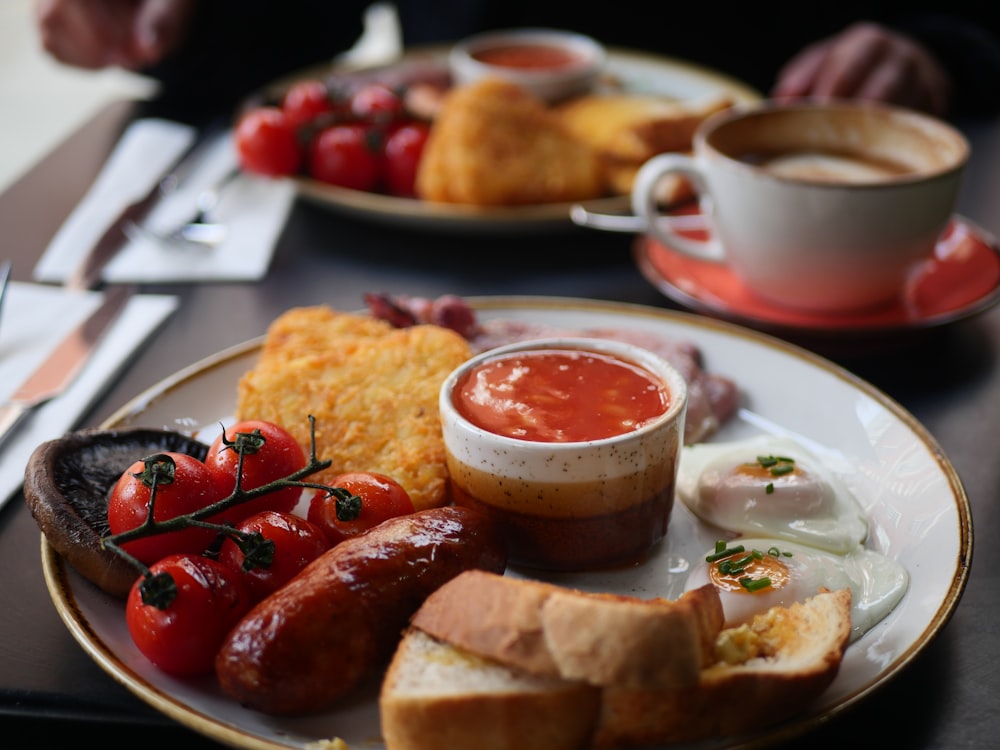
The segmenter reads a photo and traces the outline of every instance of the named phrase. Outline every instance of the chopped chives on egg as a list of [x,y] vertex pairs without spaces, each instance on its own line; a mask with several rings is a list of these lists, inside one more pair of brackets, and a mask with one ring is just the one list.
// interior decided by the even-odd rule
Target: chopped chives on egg
[[[795,468],[795,461],[792,457],[768,455],[769,456],[757,456],[757,462],[762,468],[767,469],[772,476],[780,476],[794,472]],[[768,494],[773,491],[773,487],[769,484],[767,490]]]
[[706,562],[712,563],[745,551],[745,547],[742,545],[737,545],[731,548],[725,547],[720,551],[718,543],[716,545],[716,553],[705,556]]
[[739,579],[739,582],[743,588],[750,592],[754,592],[769,587],[771,584],[771,578],[765,577],[754,579],[747,576]]

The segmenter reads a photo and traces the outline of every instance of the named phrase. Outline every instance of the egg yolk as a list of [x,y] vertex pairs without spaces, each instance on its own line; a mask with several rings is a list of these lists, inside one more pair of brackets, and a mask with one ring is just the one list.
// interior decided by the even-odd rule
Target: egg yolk
[[832,498],[829,488],[819,477],[799,466],[791,459],[761,457],[756,461],[734,465],[724,472],[706,472],[702,479],[701,493],[719,512],[734,513],[753,512],[756,516],[784,519],[790,516],[802,518],[814,517],[828,511]]
[[[709,566],[709,578],[721,591],[754,594],[769,592],[782,588],[790,582],[791,574],[787,565],[778,557],[768,552],[758,555],[747,552],[737,554]],[[747,587],[744,582],[746,580],[759,582],[766,578],[769,584]],[[722,563],[737,563],[737,569],[731,572],[726,572],[731,567]]]

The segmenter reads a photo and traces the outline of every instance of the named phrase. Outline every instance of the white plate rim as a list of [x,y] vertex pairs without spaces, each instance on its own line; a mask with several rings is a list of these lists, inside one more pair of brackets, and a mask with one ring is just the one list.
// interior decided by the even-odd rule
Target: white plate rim
[[[798,718],[744,738],[726,738],[702,747],[735,749],[766,746],[800,735],[834,717],[894,679],[942,631],[958,604],[968,579],[973,543],[971,507],[960,477],[933,437],[912,414],[877,388],[823,357],[768,335],[729,323],[680,312],[626,303],[567,298],[507,296],[468,299],[482,315],[566,318],[589,317],[620,324],[625,321],[687,333],[701,347],[707,335],[755,353],[765,360],[785,361],[836,382],[912,439],[914,447],[926,452],[926,464],[938,472],[936,479],[951,493],[939,510],[946,516],[953,513],[957,536],[942,532],[956,553],[954,560],[936,560],[937,567],[947,566],[948,580],[920,613],[919,631],[910,642],[903,643],[882,670],[862,683],[844,685],[832,703],[817,708]],[[259,736],[234,723],[219,720],[201,707],[189,705],[174,696],[169,678],[151,679],[140,674],[143,665],[125,663],[81,609],[81,599],[103,596],[73,572],[41,536],[41,553],[46,584],[59,614],[75,639],[103,670],[152,707],[197,732],[236,747],[269,749],[301,746],[301,742]],[[142,415],[162,399],[177,396],[211,371],[255,355],[263,337],[218,352],[175,373],[125,404],[101,425],[106,428],[141,422]],[[901,606],[919,606],[928,592],[915,592],[916,576]],[[860,647],[882,625],[850,648]],[[122,604],[104,596],[108,607]],[[330,726],[328,738],[335,735],[335,728]],[[896,611],[887,619],[899,619]]]

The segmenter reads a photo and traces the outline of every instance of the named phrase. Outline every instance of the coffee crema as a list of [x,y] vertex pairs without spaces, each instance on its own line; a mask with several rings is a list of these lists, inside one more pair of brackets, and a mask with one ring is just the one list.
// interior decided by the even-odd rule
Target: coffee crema
[[794,151],[790,152],[758,152],[741,154],[736,158],[740,161],[758,167],[771,174],[788,179],[837,183],[876,183],[916,171],[911,166],[895,161],[867,154],[826,152],[822,151]]

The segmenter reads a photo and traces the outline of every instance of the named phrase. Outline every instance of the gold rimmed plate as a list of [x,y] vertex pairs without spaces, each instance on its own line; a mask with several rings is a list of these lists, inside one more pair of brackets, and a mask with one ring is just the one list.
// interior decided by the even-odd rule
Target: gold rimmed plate
[[[570,217],[572,202],[503,207],[487,207],[438,203],[342,188],[305,177],[296,177],[295,182],[301,197],[321,206],[352,216],[410,228],[440,231],[482,232],[567,229],[573,226]],[[718,95],[728,95],[735,104],[757,101],[761,96],[750,87],[731,77],[685,61],[626,49],[609,49],[606,71],[602,78],[617,90],[654,93],[682,101],[695,100]],[[414,66],[424,70],[438,66],[446,71],[448,46],[413,47],[391,64],[378,67],[378,72]],[[338,69],[335,65],[309,68],[271,84],[260,93],[259,100],[276,101],[295,81],[313,78],[336,80]],[[612,197],[586,202],[587,207],[598,212],[614,212],[627,207],[627,197]],[[342,69],[344,75],[363,75],[366,71]]]
[[[941,631],[956,607],[965,588],[972,551],[972,520],[968,498],[955,469],[928,432],[915,418],[884,393],[826,359],[759,332],[701,316],[627,304],[560,298],[472,298],[480,317],[515,319],[565,328],[628,328],[694,342],[702,352],[707,370],[731,377],[741,389],[741,408],[714,439],[735,439],[761,432],[798,438],[822,457],[830,458],[871,519],[870,546],[901,563],[910,573],[910,589],[889,616],[850,647],[835,681],[801,717],[751,735],[697,745],[701,748],[732,748],[751,742],[757,747],[807,732],[867,696],[901,672]],[[46,582],[55,606],[72,635],[101,668],[151,706],[192,729],[231,746],[245,748],[290,748],[315,740],[341,737],[352,747],[379,748],[378,674],[337,709],[303,718],[274,718],[245,709],[223,695],[213,680],[177,680],[159,672],[133,647],[126,628],[123,603],[106,595],[77,575],[42,539],[42,556]],[[257,361],[260,339],[228,350],[186,368],[125,404],[103,426],[155,426],[190,432],[213,427],[234,410],[237,380]],[[647,563],[627,570],[598,572],[586,584],[597,589],[673,597],[682,593],[685,577],[678,564],[704,554],[706,540],[716,532],[702,529],[678,502],[666,540]],[[926,549],[934,549],[935,564],[926,565]],[[795,393],[810,394],[810,398],[789,398]]]

